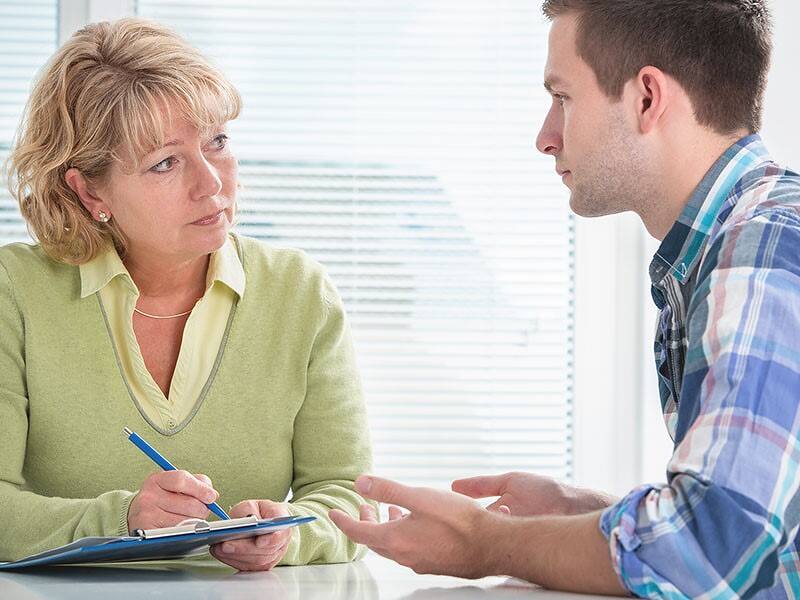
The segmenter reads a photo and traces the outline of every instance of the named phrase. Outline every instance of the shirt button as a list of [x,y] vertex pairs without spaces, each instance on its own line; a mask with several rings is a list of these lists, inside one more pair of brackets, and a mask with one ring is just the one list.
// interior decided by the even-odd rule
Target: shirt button
[[168,421],[168,425],[169,429],[173,429],[176,427],[176,423],[173,419],[169,419]]

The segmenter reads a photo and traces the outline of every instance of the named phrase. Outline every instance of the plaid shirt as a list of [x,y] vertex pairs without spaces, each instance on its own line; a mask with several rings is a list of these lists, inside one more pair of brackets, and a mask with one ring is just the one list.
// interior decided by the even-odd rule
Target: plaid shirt
[[652,295],[660,311],[655,349],[663,414],[675,448],[667,469],[667,484],[640,486],[602,514],[600,527],[609,540],[614,566],[623,584],[635,595],[668,598],[800,598],[800,539],[800,355],[800,176],[773,163],[759,136],[750,136],[733,145],[713,166],[662,243],[651,264]]

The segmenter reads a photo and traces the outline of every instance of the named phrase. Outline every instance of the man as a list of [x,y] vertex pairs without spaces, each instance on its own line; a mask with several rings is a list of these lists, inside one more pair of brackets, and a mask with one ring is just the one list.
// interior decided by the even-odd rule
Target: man
[[[554,100],[536,142],[539,150],[556,158],[556,169],[571,192],[570,206],[579,215],[596,216],[635,210],[651,235],[663,241],[650,266],[653,297],[661,312],[655,346],[663,413],[675,445],[664,486],[642,486],[620,499],[520,473],[455,481],[451,492],[409,487],[375,477],[360,477],[356,487],[366,497],[408,508],[389,507],[389,522],[378,524],[373,510],[363,506],[359,522],[336,510],[330,516],[349,537],[417,571],[472,577],[499,574],[518,576],[550,588],[597,593],[631,593],[643,596],[723,598],[748,597],[793,597],[800,588],[797,533],[800,516],[800,283],[800,176],[773,164],[757,134],[771,46],[766,0],[545,0],[543,10],[552,21],[544,84]],[[485,511],[471,498],[501,496]]]

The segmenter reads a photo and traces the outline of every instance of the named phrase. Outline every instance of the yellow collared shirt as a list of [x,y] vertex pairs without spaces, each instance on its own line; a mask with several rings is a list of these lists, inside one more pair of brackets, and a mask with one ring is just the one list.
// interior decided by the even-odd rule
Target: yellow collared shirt
[[133,310],[140,293],[116,251],[112,248],[80,266],[82,299],[97,292],[100,299],[123,377],[134,400],[145,417],[166,430],[175,429],[191,416],[216,363],[231,311],[236,300],[244,295],[245,279],[243,266],[230,237],[222,247],[211,255],[206,280],[206,292],[193,308],[185,326],[178,358],[167,398],[147,370],[132,325]]

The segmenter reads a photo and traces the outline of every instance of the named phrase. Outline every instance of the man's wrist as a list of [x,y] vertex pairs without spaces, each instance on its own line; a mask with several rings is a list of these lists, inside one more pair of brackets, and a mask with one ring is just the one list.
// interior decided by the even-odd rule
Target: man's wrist
[[573,510],[570,514],[577,515],[603,510],[617,503],[619,498],[603,492],[587,488],[582,488],[572,487],[571,489],[573,496],[571,503]]
[[600,512],[594,512],[575,516],[511,517],[490,513],[483,519],[475,534],[476,544],[482,548],[482,568],[477,576],[500,575],[511,576],[527,580],[551,589],[587,593],[622,594],[628,593],[621,586],[612,566],[608,545],[599,528]]
[[479,553],[475,560],[477,578],[497,575],[503,575],[508,566],[505,541],[508,537],[504,525],[512,518],[505,515],[497,514],[487,510],[482,510],[476,518],[473,530],[473,546]]

